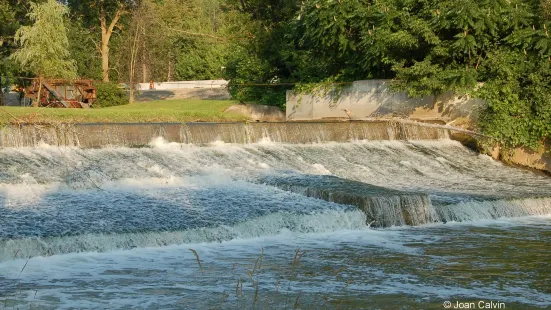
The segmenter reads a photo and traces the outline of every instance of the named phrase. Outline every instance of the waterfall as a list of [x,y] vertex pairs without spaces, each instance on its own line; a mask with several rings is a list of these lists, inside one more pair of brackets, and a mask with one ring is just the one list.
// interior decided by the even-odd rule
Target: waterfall
[[437,221],[437,217],[434,209],[427,194],[402,192],[365,183],[352,181],[332,176],[294,175],[287,175],[283,177],[267,177],[263,179],[263,183],[275,186],[281,189],[311,197],[341,204],[357,206],[366,214],[366,223],[372,227],[402,226],[406,225],[417,226]]
[[343,229],[361,229],[365,227],[365,218],[360,211],[350,210],[346,211],[329,211],[306,215],[301,215],[286,213],[276,213],[230,226],[225,225],[209,228],[201,228],[178,231],[170,231],[125,233],[87,234],[68,236],[34,237],[4,240],[0,239],[0,262],[16,258],[26,258],[38,256],[47,256],[70,253],[91,252],[103,252],[121,249],[130,249],[138,247],[157,247],[175,244],[218,242],[227,241],[239,238],[251,238],[275,235],[284,230],[300,233],[320,233]]
[[[471,196],[461,197],[455,197],[459,202],[432,202],[428,193],[411,193],[398,191],[361,182],[352,181],[331,176],[293,175],[287,175],[283,177],[267,177],[263,179],[263,183],[275,186],[281,189],[310,197],[346,205],[356,206],[365,213],[367,224],[372,227],[409,226],[418,226],[433,223],[457,222],[551,214],[551,198],[502,199],[491,197],[475,197]],[[451,201],[455,195],[449,193]]]
[[190,123],[180,124],[175,123],[113,124],[105,123],[101,124],[13,125],[4,127],[0,133],[0,147],[33,147],[42,143],[59,146],[100,147],[108,145],[115,146],[137,147],[146,146],[153,139],[159,137],[171,142],[201,145],[219,141],[227,143],[242,144],[257,143],[264,140],[281,143],[303,144],[308,143],[345,142],[363,140],[435,140],[448,138],[448,130],[439,128],[427,127],[416,124],[391,121],[373,121],[369,122],[311,123]]
[[440,222],[447,222],[452,221],[461,222],[488,219],[509,218],[551,214],[551,198],[527,198],[525,199],[501,200],[477,201],[470,201],[452,205],[440,206],[436,210]]
[[[2,147],[0,151],[0,260],[19,251],[21,257],[88,251],[102,251],[198,242],[213,242],[275,235],[286,231],[304,233],[420,225],[551,214],[551,183],[547,176],[507,166],[474,152],[451,140],[418,140],[446,136],[433,129],[375,123],[298,124],[256,123],[252,124],[134,125],[116,125],[106,129],[101,124],[49,127],[4,127],[1,143],[27,147]],[[100,148],[90,147],[99,142],[113,145]],[[376,140],[406,138],[412,140]],[[130,148],[139,144],[147,147]]]

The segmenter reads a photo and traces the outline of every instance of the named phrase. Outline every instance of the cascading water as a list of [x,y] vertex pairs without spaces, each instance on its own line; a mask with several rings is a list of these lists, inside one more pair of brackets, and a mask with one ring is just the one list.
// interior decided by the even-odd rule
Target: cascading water
[[[512,245],[519,248],[509,254],[517,265],[504,268],[525,278],[534,273],[534,265],[526,264],[527,257],[550,257],[551,223],[551,182],[547,176],[506,166],[446,138],[448,133],[440,129],[422,128],[396,123],[340,123],[335,125],[313,124],[231,124],[149,125],[153,130],[133,136],[125,124],[100,139],[106,128],[91,124],[85,137],[82,128],[64,130],[19,128],[2,134],[4,148],[0,150],[0,298],[11,306],[31,305],[38,298],[40,308],[128,308],[137,304],[120,282],[142,293],[140,304],[147,308],[207,308],[223,301],[230,308],[250,307],[252,300],[235,293],[236,281],[256,270],[261,249],[268,259],[259,289],[245,284],[244,296],[267,295],[274,286],[286,294],[265,299],[261,303],[278,309],[299,286],[303,305],[323,308],[328,302],[324,295],[341,301],[352,295],[348,308],[363,308],[368,300],[374,307],[384,307],[390,299],[421,308],[428,299],[434,307],[450,296],[497,297],[513,306],[551,306],[551,296],[545,281],[551,274],[548,268],[535,278],[512,286],[502,280],[496,288],[488,277],[444,282],[435,274],[474,269],[460,254],[494,241],[494,249],[509,251]],[[487,268],[503,263],[492,251],[480,250],[488,257]],[[306,275],[297,276],[296,265],[311,265]],[[20,269],[26,293],[17,297]],[[408,294],[427,295],[427,300],[407,299]],[[207,271],[196,276],[197,259]],[[34,136],[18,137],[17,130],[34,132]],[[102,142],[112,146],[100,148],[84,148]],[[50,285],[53,274],[59,275],[56,288]],[[223,299],[229,286],[235,297]],[[192,307],[179,304],[182,294]],[[302,250],[306,250],[304,261],[296,262]],[[288,273],[290,280],[282,284],[282,275]],[[195,258],[189,248],[196,249],[200,258]],[[107,286],[112,292],[103,294]]]
[[300,143],[345,142],[357,140],[428,140],[449,138],[447,129],[430,127],[409,123],[390,121],[372,121],[374,122],[318,123],[200,123],[176,124],[172,123],[144,124],[78,124],[72,125],[64,124],[55,126],[43,125],[25,125],[4,127],[0,132],[0,147],[34,147],[43,143],[58,146],[101,147],[108,145],[134,147],[146,146],[151,140],[161,136],[166,141],[199,145],[218,141],[241,144],[256,143],[266,140],[281,143]]

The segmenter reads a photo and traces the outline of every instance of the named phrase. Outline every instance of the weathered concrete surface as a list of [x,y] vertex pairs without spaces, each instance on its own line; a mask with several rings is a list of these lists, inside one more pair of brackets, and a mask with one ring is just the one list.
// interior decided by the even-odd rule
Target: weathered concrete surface
[[237,105],[233,105],[228,108],[223,112],[229,112],[242,114],[248,116],[251,120],[256,121],[285,121],[285,115],[279,107],[263,105],[249,104],[241,104]]
[[425,140],[448,139],[448,129],[421,126],[423,125],[391,121],[373,121],[371,122],[350,122],[310,123],[274,122],[230,123],[137,123],[132,124],[116,123],[42,125],[13,125],[3,127],[0,131],[0,147],[33,147],[44,143],[49,145],[66,146],[75,146],[89,148],[108,146],[140,147],[149,145],[154,139],[160,137],[169,142],[196,144],[206,144],[218,141],[243,144],[260,142],[266,140],[275,142],[296,144],[330,142],[347,142],[357,140]]
[[508,157],[504,159],[504,154],[502,154],[502,150],[498,145],[491,149],[488,149],[481,147],[475,135],[469,135],[468,133],[455,131],[450,133],[450,138],[459,142],[472,149],[486,154],[497,160],[503,161],[512,164],[543,171],[551,174],[551,141],[547,141],[543,147],[538,151],[534,151],[524,148],[516,148],[514,151],[512,156],[506,155]]
[[[551,141],[547,141],[544,146],[539,151],[534,151],[524,148],[516,148],[512,156],[506,160],[514,164],[544,171],[551,174]],[[491,152],[491,156],[495,159],[501,160],[503,156],[500,147],[495,147]]]
[[339,94],[333,91],[327,94],[317,93],[306,95],[297,95],[291,91],[287,91],[286,116],[288,121],[331,119],[342,118],[356,120],[381,117],[397,117],[418,120],[440,120],[447,122],[460,118],[472,121],[476,120],[478,116],[478,107],[484,104],[480,99],[458,98],[448,94],[437,96],[428,96],[420,98],[409,98],[405,92],[393,92],[390,88],[390,80],[367,80],[365,81],[356,81],[351,85],[343,87]]

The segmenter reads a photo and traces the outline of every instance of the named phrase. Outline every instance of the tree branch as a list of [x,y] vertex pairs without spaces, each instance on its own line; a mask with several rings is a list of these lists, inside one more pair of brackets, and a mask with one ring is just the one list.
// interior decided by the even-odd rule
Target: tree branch
[[106,34],[109,36],[112,34],[114,28],[118,22],[120,18],[124,12],[122,3],[121,6],[117,9],[116,13],[111,22]]
[[99,8],[100,10],[100,22],[102,33],[106,32],[107,27],[106,24],[106,15],[104,5],[104,0],[100,0]]

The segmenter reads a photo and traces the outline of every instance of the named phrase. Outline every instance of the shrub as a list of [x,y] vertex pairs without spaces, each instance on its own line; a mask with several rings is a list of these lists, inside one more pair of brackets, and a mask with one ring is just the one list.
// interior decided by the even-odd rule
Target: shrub
[[123,89],[119,88],[117,84],[108,82],[98,82],[93,84],[97,90],[97,94],[98,100],[94,107],[107,107],[114,106],[125,105],[129,103],[128,95]]

